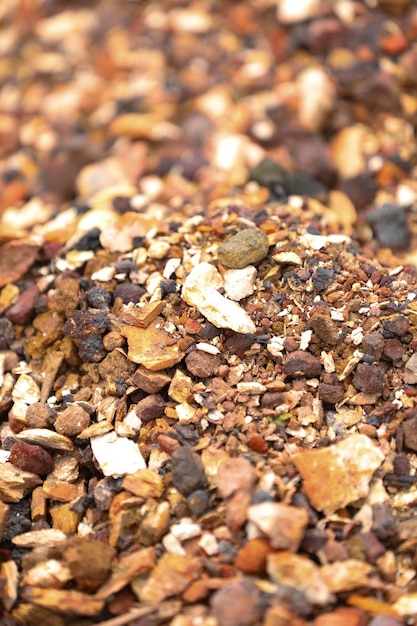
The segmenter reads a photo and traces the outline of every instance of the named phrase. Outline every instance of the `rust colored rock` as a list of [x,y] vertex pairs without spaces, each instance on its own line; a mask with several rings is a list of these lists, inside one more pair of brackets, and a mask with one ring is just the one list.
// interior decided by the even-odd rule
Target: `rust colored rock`
[[358,609],[345,607],[341,607],[330,613],[326,613],[317,617],[314,621],[314,626],[365,626],[368,622],[366,614]]
[[94,539],[90,540],[74,537],[66,543],[63,553],[64,560],[69,568],[79,590],[91,593],[97,590],[107,579],[110,573],[113,559],[115,555],[115,550],[106,543]]
[[287,376],[294,377],[316,377],[321,373],[322,365],[318,359],[308,352],[302,350],[298,350],[289,354],[284,361],[283,366],[283,371]]
[[188,371],[195,376],[199,378],[206,378],[212,376],[220,365],[220,358],[218,355],[214,355],[198,350],[196,350],[191,352],[186,356],[185,361]]
[[268,444],[262,436],[257,434],[254,434],[248,438],[247,443],[248,447],[253,450],[261,454],[265,453],[269,450]]
[[102,379],[106,381],[110,380],[114,382],[123,381],[131,377],[135,371],[137,366],[126,358],[119,350],[113,350],[101,361],[98,367],[98,370]]
[[90,416],[88,412],[84,410],[81,406],[74,404],[69,406],[57,416],[54,426],[57,433],[70,437],[79,435],[82,431],[90,425]]
[[67,318],[75,311],[79,305],[81,295],[79,282],[80,281],[74,278],[63,278],[57,282],[55,298],[56,309]]
[[236,568],[248,574],[264,574],[266,570],[266,565],[267,557],[273,550],[268,539],[261,537],[259,537],[246,542],[240,550],[237,556],[235,563]]
[[19,279],[26,273],[33,264],[36,258],[39,249],[39,245],[29,240],[15,240],[7,243],[0,247],[0,288]]
[[364,363],[360,363],[356,368],[353,380],[353,385],[358,389],[366,393],[378,393],[382,392],[385,376],[384,370],[381,366]]
[[324,403],[335,404],[339,402],[343,399],[344,395],[344,388],[340,385],[328,384],[324,383],[320,383],[318,387],[318,394]]
[[218,249],[218,258],[220,263],[226,267],[236,269],[240,269],[258,262],[264,258],[268,253],[269,246],[267,234],[262,230],[253,228],[249,228],[241,231],[220,245]]
[[14,465],[24,471],[31,472],[40,475],[45,475],[49,473],[53,470],[53,460],[51,455],[44,449],[37,445],[28,444],[21,442],[17,442],[11,446],[9,461]]
[[37,285],[33,285],[20,294],[16,302],[8,311],[6,315],[7,319],[13,323],[22,325],[28,323],[34,314],[34,305],[40,293]]
[[143,422],[147,422],[152,420],[163,416],[166,403],[164,399],[161,395],[157,394],[151,394],[139,401],[136,407],[136,414]]

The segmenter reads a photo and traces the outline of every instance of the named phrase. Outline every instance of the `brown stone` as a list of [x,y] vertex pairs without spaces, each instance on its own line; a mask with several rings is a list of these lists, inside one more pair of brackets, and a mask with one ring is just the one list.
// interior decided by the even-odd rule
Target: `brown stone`
[[171,382],[171,377],[163,371],[154,372],[150,371],[143,366],[139,366],[132,377],[132,384],[150,394],[156,394]]
[[115,555],[115,550],[107,544],[93,539],[90,540],[77,537],[72,537],[65,545],[63,551],[63,557],[65,562],[69,568],[79,590],[91,593],[97,590],[100,586],[104,584],[110,574],[112,565],[112,561]]
[[136,369],[136,365],[127,359],[119,350],[115,349],[107,354],[107,356],[99,363],[98,368],[99,373],[102,379],[106,381],[109,380],[114,382],[125,381],[133,375]]
[[356,368],[353,383],[355,387],[361,391],[368,393],[378,393],[382,392],[385,379],[385,373],[383,368],[378,365],[373,365],[366,363],[359,363]]
[[159,394],[150,394],[138,402],[136,406],[136,414],[143,422],[147,422],[158,418],[163,416],[166,403],[163,397]]
[[172,366],[181,361],[184,355],[180,348],[179,342],[163,328],[163,323],[158,323],[158,317],[147,328],[143,328],[127,325],[122,325],[120,331],[127,338],[128,344],[128,358],[135,363],[141,364],[149,370],[154,371],[158,371]]
[[308,352],[302,350],[298,350],[289,354],[285,359],[283,365],[283,371],[287,376],[294,377],[316,377],[321,373],[322,365],[318,359]]
[[249,582],[241,582],[227,585],[214,593],[210,600],[210,604],[214,617],[219,625],[224,626],[251,626],[256,623],[262,618],[264,608],[261,599],[261,594],[254,584]]
[[86,428],[90,425],[90,414],[77,404],[72,404],[63,411],[59,413],[54,423],[55,429],[58,433],[70,437],[77,436]]
[[377,332],[372,332],[374,333],[365,334],[362,340],[362,348],[366,354],[373,356],[377,361],[381,358],[384,347],[385,342],[383,337],[381,333]]
[[200,576],[201,571],[201,567],[199,559],[188,555],[184,556],[182,555],[166,553],[160,559],[145,583],[139,590],[139,598],[141,602],[146,602],[157,603],[169,597],[179,594],[186,589],[191,582]]
[[330,309],[326,306],[317,306],[312,315],[309,324],[320,341],[323,346],[333,346],[337,345],[340,339],[339,333],[339,329],[335,321],[331,317]]
[[417,451],[417,416],[412,418],[404,421],[403,426],[404,443],[407,448]]
[[191,352],[186,356],[185,361],[188,371],[195,376],[199,378],[207,378],[214,375],[221,362],[219,356],[210,354],[199,350],[196,350]]
[[323,401],[332,404],[340,403],[344,396],[344,390],[342,386],[333,384],[320,383],[318,387],[318,394]]
[[33,264],[36,258],[39,249],[39,245],[33,241],[21,239],[21,240],[16,239],[7,243],[0,247],[0,288],[17,280],[22,277]]

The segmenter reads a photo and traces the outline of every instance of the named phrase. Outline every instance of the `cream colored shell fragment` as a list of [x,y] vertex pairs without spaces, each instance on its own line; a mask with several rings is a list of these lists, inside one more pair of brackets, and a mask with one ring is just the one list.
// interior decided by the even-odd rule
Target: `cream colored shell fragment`
[[242,307],[220,294],[217,289],[223,285],[223,280],[220,274],[215,267],[206,262],[203,262],[194,267],[184,282],[182,293],[182,297],[187,304],[196,307],[203,316],[214,325],[219,328],[229,328],[242,334],[255,332],[256,328],[254,323]]

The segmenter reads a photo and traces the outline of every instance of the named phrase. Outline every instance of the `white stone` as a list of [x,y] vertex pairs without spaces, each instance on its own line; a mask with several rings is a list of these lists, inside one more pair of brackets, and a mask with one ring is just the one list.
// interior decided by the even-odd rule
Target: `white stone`
[[203,316],[214,325],[219,328],[229,328],[237,332],[245,334],[255,332],[256,328],[254,323],[249,316],[237,303],[230,300],[219,293],[217,289],[223,285],[223,280],[219,272],[213,266],[204,261],[192,269],[192,270],[185,280],[182,291],[182,298],[191,306],[195,306]]
[[184,518],[176,524],[173,524],[170,529],[171,533],[178,539],[181,541],[185,541],[190,539],[201,535],[201,526],[197,523],[188,518]]
[[226,271],[224,275],[224,287],[227,297],[234,301],[238,301],[252,294],[254,290],[255,283],[257,272],[256,267],[249,265],[242,269],[231,269]]
[[218,542],[216,538],[212,533],[205,531],[202,535],[198,545],[204,550],[207,555],[212,556],[218,554],[219,550],[219,546]]
[[335,102],[336,92],[335,86],[327,73],[321,67],[311,67],[303,70],[297,78],[297,87],[299,91],[299,118],[302,125],[307,129],[313,132],[319,131],[333,107]]
[[404,373],[404,382],[407,384],[417,384],[417,353],[413,353],[406,363]]
[[116,432],[112,431],[111,432],[91,438],[91,445],[93,453],[99,465],[101,470],[105,476],[119,477],[146,468],[146,463],[141,454],[137,443],[130,439],[117,436]]
[[239,392],[244,394],[253,395],[264,393],[267,390],[265,386],[255,381],[256,382],[241,382],[237,383],[237,388]]
[[27,374],[21,374],[17,380],[13,389],[12,393],[12,397],[15,402],[20,400],[28,404],[33,404],[39,401],[41,393],[39,387],[31,376]]
[[295,3],[294,0],[278,0],[277,7],[277,17],[279,21],[284,24],[291,24],[306,20],[315,16],[318,14],[320,7],[321,0],[297,0]]

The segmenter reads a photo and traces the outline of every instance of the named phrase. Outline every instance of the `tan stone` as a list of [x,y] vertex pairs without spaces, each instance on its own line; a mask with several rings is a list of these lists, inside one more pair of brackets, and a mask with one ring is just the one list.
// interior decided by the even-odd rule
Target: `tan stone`
[[157,317],[146,329],[128,325],[121,325],[120,332],[127,338],[128,344],[128,358],[135,363],[141,364],[152,372],[171,367],[182,360],[184,353],[181,351],[179,342],[163,328],[163,322]]
[[272,580],[279,585],[296,589],[304,595],[309,602],[319,605],[325,605],[330,601],[331,595],[330,589],[321,576],[319,567],[307,557],[297,555],[287,551],[283,551],[274,554],[270,554],[267,558],[267,571]]
[[307,511],[303,509],[281,503],[273,502],[263,502],[249,507],[248,514],[248,518],[264,533],[269,537],[272,547],[277,549],[284,550],[297,551],[301,542],[309,520]]
[[29,586],[22,589],[22,598],[34,604],[68,614],[88,616],[94,616],[99,614],[103,609],[104,601],[91,595],[74,590],[52,589],[44,589],[40,587]]
[[128,475],[123,479],[122,486],[125,490],[133,494],[133,495],[141,497],[145,499],[152,497],[153,498],[158,498],[162,495],[164,487],[161,476],[152,470],[148,469],[144,469],[132,474]]
[[3,502],[19,502],[24,496],[24,495],[42,482],[38,475],[25,471],[21,470],[9,462],[4,463],[0,463],[0,496]]
[[367,495],[371,478],[384,459],[384,455],[366,435],[354,434],[339,442],[329,447],[316,450],[307,450],[292,456],[292,460],[303,478],[303,488],[313,507],[320,511],[329,514]]
[[177,369],[171,382],[168,391],[168,395],[174,400],[179,403],[188,402],[192,401],[192,395],[193,383],[192,379],[181,371],[182,370]]
[[181,593],[188,585],[200,575],[201,569],[200,561],[195,557],[166,553],[161,558],[153,570],[151,574],[143,586],[139,591],[139,600],[142,602],[158,603],[167,598]]

